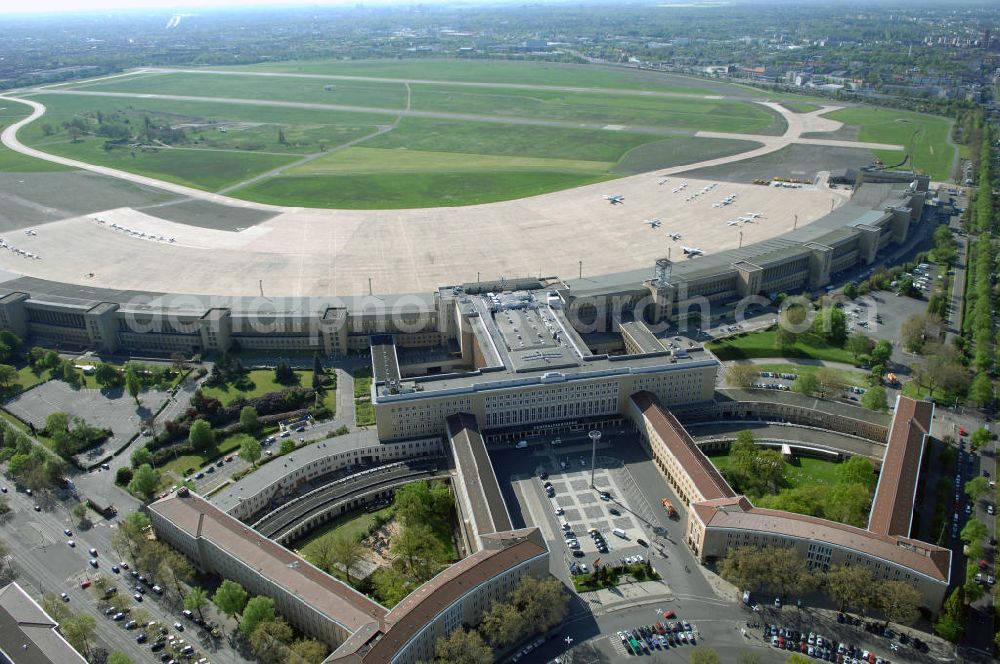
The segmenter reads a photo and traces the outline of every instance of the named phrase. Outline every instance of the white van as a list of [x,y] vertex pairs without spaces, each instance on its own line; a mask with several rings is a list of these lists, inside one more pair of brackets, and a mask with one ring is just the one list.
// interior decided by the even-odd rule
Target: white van
[[616,528],[612,531],[614,535],[619,537],[623,539],[628,539],[628,538],[625,531],[619,528]]
[[516,444],[516,449],[525,449],[528,447],[528,443],[526,440],[522,440],[517,443]]

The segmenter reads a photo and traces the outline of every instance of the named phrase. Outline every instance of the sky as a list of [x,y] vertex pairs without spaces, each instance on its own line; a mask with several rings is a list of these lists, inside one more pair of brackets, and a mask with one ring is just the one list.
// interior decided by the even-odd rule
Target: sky
[[[10,0],[0,0],[1,13],[75,13],[110,10],[131,10],[154,9],[158,11],[168,11],[175,8],[179,13],[198,8],[264,6],[286,6],[355,5],[359,4],[370,5],[405,4],[405,0],[34,0],[24,3],[14,2]],[[423,4],[437,4],[442,0],[418,0]]]

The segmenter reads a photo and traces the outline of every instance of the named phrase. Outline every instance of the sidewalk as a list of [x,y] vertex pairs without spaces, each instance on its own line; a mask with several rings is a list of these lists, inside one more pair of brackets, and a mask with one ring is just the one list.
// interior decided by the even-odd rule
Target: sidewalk
[[674,600],[674,595],[664,580],[633,583],[624,583],[614,587],[581,593],[579,595],[580,599],[587,604],[591,611],[596,615],[649,603],[658,602],[669,602]]

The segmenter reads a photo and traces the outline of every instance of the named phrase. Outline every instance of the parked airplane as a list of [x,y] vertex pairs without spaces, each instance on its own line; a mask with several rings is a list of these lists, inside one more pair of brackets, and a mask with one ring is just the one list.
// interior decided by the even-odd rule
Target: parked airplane
[[37,232],[31,229],[25,229],[25,234],[29,236],[37,236]]
[[609,201],[612,205],[624,203],[624,195],[615,195],[605,194],[604,199]]
[[683,246],[682,250],[684,254],[690,257],[700,256],[704,254],[704,250],[697,248]]
[[681,233],[668,232],[667,234],[672,240],[676,241],[680,240],[682,236]]
[[764,217],[761,213],[752,212],[747,215],[748,216],[755,219]]
[[658,228],[661,224],[661,220],[658,218],[654,218],[650,219],[643,220],[643,223],[647,224],[653,229]]
[[740,222],[739,220],[727,220],[727,224],[732,227],[733,226],[738,226]]

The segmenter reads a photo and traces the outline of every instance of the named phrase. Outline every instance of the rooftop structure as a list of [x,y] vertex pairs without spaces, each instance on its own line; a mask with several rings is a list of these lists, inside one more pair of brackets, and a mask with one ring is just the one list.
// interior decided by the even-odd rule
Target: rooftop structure
[[456,490],[460,495],[459,503],[461,516],[472,524],[467,537],[475,544],[474,548],[482,549],[482,536],[491,533],[511,530],[513,526],[506,506],[482,436],[474,416],[468,413],[460,413],[447,417],[448,436],[457,468],[463,480]]
[[755,508],[745,496],[738,496],[670,412],[665,409],[651,393],[632,394],[630,412],[651,451],[657,466],[689,507],[685,529],[685,540],[702,560],[721,558],[730,547],[788,546],[797,549],[812,568],[827,571],[834,565],[864,564],[871,568],[875,578],[895,579],[913,584],[922,594],[925,607],[937,611],[950,581],[951,550],[909,538],[914,492],[919,475],[919,464],[931,424],[933,405],[899,396],[890,431],[885,460],[873,503],[869,528],[860,528],[820,518],[772,509]]
[[0,588],[0,664],[86,664],[86,660],[57,631],[58,624],[14,581]]
[[909,537],[913,518],[914,506],[920,471],[926,440],[930,433],[935,404],[927,401],[918,401],[900,396],[897,400],[895,412],[869,516],[868,529],[874,533]]

